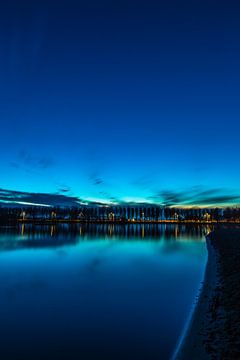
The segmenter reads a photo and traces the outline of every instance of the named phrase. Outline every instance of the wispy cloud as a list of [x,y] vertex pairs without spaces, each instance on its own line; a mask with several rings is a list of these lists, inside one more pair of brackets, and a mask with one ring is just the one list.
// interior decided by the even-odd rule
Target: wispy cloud
[[104,183],[104,182],[103,178],[98,175],[97,173],[94,173],[90,175],[89,178],[89,179],[92,184],[97,186],[105,184]]
[[49,156],[37,156],[33,155],[29,152],[26,150],[21,150],[19,153],[18,159],[20,163],[24,164],[28,167],[32,168],[45,169],[52,167],[54,164],[54,160]]
[[206,189],[200,186],[196,186],[189,189],[179,191],[167,190],[162,190],[156,193],[149,198],[153,201],[167,206],[182,205],[187,205],[192,206],[197,205],[201,206],[208,205],[214,206],[221,205],[236,204],[240,203],[240,194],[230,190],[226,189],[217,188],[211,189]]
[[167,190],[162,190],[144,200],[145,199],[137,199],[134,202],[134,198],[121,200],[102,191],[101,194],[106,200],[94,198],[81,198],[69,194],[69,188],[61,188],[58,193],[39,193],[10,190],[0,188],[0,203],[11,204],[35,205],[50,206],[62,206],[69,207],[78,206],[81,204],[90,204],[94,205],[113,204],[125,205],[129,204],[157,204],[167,206],[214,206],[235,205],[240,204],[240,195],[232,191],[224,189],[206,189],[199,187],[194,187],[188,190],[177,191]]
[[25,192],[12,190],[8,190],[0,188],[0,203],[17,204],[41,205],[50,206],[78,206],[82,201],[79,197],[69,196],[62,194],[38,193],[29,192]]
[[25,149],[22,149],[18,154],[16,160],[12,161],[11,160],[10,166],[16,169],[21,169],[27,172],[37,172],[46,170],[54,166],[55,162],[53,158],[49,156],[43,155],[34,155]]

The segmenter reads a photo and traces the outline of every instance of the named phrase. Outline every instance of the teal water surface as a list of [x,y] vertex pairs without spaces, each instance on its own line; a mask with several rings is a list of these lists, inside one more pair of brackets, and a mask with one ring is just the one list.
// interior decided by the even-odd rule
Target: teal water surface
[[14,228],[0,228],[0,358],[6,360],[49,359],[53,360],[98,359],[170,359],[182,332],[202,279],[207,255],[204,235],[210,230],[205,227],[170,225],[114,225],[36,226],[27,225]]

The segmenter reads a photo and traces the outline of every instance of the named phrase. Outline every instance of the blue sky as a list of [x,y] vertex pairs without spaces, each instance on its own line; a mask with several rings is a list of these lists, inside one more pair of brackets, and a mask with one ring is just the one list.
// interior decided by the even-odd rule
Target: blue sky
[[211,202],[222,203],[224,197],[232,203],[238,203],[240,172],[238,164],[239,155],[240,107],[239,81],[240,82],[239,6],[236,2],[206,1],[148,1],[51,1],[45,2],[31,1],[12,1],[1,5],[0,18],[0,152],[0,189],[30,193],[45,193],[105,201],[136,201],[163,202],[165,192],[191,194],[190,203],[198,203],[199,193],[218,194],[209,200],[207,194],[205,203]]

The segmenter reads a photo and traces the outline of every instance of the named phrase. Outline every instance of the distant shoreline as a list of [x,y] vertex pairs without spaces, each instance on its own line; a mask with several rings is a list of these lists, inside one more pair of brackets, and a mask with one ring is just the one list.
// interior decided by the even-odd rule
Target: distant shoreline
[[208,259],[206,267],[203,285],[200,292],[200,295],[187,329],[173,359],[178,360],[189,360],[196,359],[200,360],[217,359],[233,359],[240,357],[239,346],[240,318],[239,311],[240,289],[240,266],[239,262],[240,248],[240,229],[228,228],[219,228],[207,236]]

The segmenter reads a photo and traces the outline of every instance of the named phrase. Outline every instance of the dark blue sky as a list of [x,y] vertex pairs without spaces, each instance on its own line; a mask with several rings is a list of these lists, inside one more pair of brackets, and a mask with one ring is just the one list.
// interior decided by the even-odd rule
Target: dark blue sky
[[164,201],[167,194],[180,197],[180,203],[236,203],[240,187],[239,153],[240,111],[240,41],[239,2],[206,1],[54,1],[43,2],[8,1],[0,6],[0,152],[0,188],[32,193],[57,193],[86,199]]

